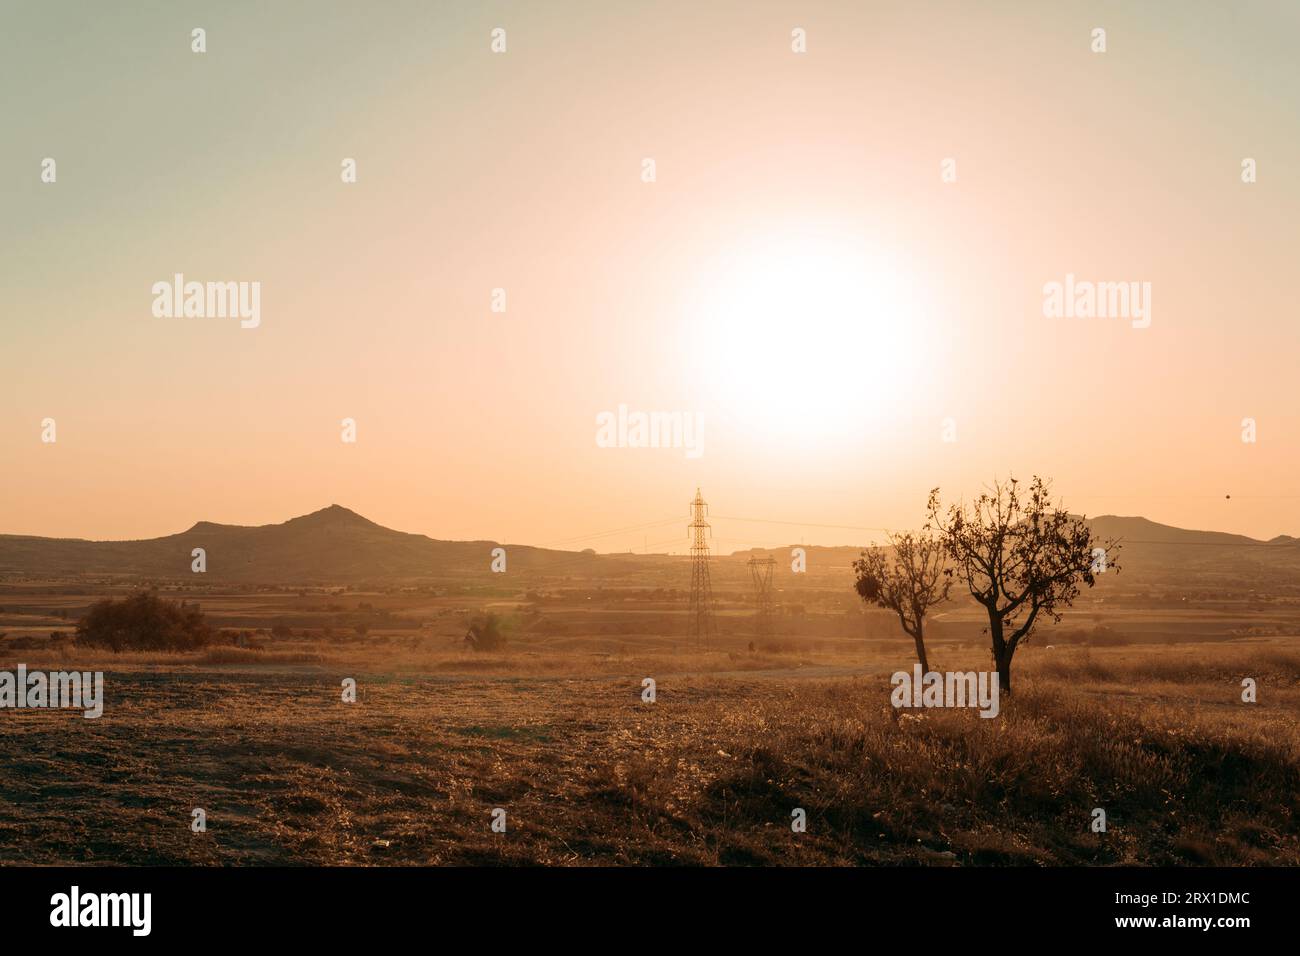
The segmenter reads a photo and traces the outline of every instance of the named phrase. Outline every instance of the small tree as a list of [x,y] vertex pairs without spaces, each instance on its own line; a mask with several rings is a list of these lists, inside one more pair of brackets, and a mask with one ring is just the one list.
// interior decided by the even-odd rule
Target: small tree
[[78,643],[96,647],[106,647],[115,652],[126,650],[157,650],[174,651],[195,649],[210,642],[213,634],[198,606],[161,599],[154,591],[138,591],[121,600],[106,599],[93,604],[78,623],[76,631]]
[[892,611],[897,615],[904,631],[914,639],[918,660],[924,673],[930,672],[924,641],[924,619],[929,609],[947,600],[952,581],[950,569],[945,568],[944,551],[941,541],[927,532],[919,534],[907,533],[890,537],[890,547],[873,547],[864,551],[853,566],[856,574],[855,589],[864,602]]
[[1093,587],[1096,575],[1108,569],[1119,572],[1114,559],[1120,545],[1110,540],[1100,544],[1085,520],[1051,504],[1048,483],[1034,476],[1027,497],[1022,498],[1016,479],[995,483],[970,506],[953,505],[941,516],[938,489],[932,490],[929,501],[930,525],[938,530],[945,551],[975,599],[987,611],[993,661],[997,669],[1001,692],[1011,692],[1010,664],[1017,648],[1028,638],[1041,616],[1060,622],[1060,610],[1071,605],[1082,585]]

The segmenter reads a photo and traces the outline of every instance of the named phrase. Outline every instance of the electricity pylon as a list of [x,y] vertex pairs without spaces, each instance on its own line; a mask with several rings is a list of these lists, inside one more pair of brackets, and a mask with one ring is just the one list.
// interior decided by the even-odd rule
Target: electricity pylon
[[691,549],[692,567],[690,604],[690,635],[696,648],[708,649],[716,633],[716,623],[714,617],[714,605],[710,579],[708,533],[711,526],[705,521],[707,507],[697,487],[696,496],[691,504],[693,521],[687,528],[693,533]]
[[752,557],[748,563],[754,590],[754,595],[757,611],[755,621],[756,636],[764,638],[772,638],[774,629],[774,614],[772,596],[772,579],[775,559],[770,556],[764,559]]

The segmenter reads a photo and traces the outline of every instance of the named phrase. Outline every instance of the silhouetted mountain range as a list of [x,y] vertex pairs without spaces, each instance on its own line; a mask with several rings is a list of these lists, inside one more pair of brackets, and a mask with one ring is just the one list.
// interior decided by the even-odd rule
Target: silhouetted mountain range
[[[479,577],[490,572],[492,549],[502,545],[488,541],[445,541],[385,528],[342,506],[332,506],[279,524],[249,527],[201,521],[180,534],[145,540],[105,541],[0,535],[0,573],[20,573],[30,576],[96,575],[175,580],[191,578],[192,550],[201,547],[206,552],[207,580],[275,584],[334,584]],[[593,572],[600,559],[595,555],[506,544],[508,570],[574,569],[574,573]]]
[[[309,584],[398,583],[449,579],[488,580],[493,548],[505,546],[508,570],[539,575],[595,579],[613,579],[682,560],[678,557],[565,551],[486,541],[445,541],[385,528],[344,507],[335,505],[276,525],[247,527],[202,521],[180,534],[145,540],[105,541],[0,534],[0,573],[45,578],[87,575],[128,579],[191,580],[192,551],[205,549],[208,581],[252,584]],[[1121,564],[1126,571],[1224,570],[1238,575],[1255,570],[1271,578],[1300,571],[1300,539],[1283,535],[1266,542],[1235,534],[1181,529],[1140,518],[1104,515],[1089,521],[1100,537],[1122,540]],[[806,546],[810,570],[848,569],[859,548]],[[719,559],[728,564],[756,553],[769,554],[788,565],[789,548],[737,552]]]
[[1268,541],[1263,541],[1242,535],[1221,532],[1190,530],[1160,524],[1141,517],[1125,517],[1107,515],[1089,519],[1089,524],[1103,538],[1113,538],[1131,542],[1135,545],[1154,546],[1170,545],[1255,547],[1273,545],[1296,545],[1300,540],[1286,535],[1280,535]]
[[[1265,541],[1231,533],[1183,529],[1158,523],[1142,517],[1104,515],[1086,520],[1101,541],[1114,540],[1119,543],[1118,562],[1127,582],[1133,583],[1135,578],[1148,581],[1164,579],[1188,585],[1210,587],[1230,581],[1234,586],[1249,586],[1254,582],[1271,587],[1300,585],[1300,538],[1284,535]],[[849,568],[860,550],[852,547],[825,548],[806,546],[808,566],[831,565],[841,568]],[[754,553],[788,561],[789,549],[755,549],[742,553],[747,557]]]

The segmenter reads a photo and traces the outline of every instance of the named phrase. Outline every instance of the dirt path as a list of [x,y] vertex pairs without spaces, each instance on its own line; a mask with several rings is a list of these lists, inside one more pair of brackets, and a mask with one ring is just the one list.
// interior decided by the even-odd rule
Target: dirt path
[[[546,673],[494,672],[456,672],[440,673],[379,670],[338,665],[311,664],[254,666],[236,665],[199,665],[181,670],[125,669],[119,673],[129,673],[138,678],[163,680],[179,676],[197,678],[206,675],[294,676],[343,674],[387,677],[391,679],[443,683],[491,683],[598,681],[629,678],[630,672]],[[661,670],[643,675],[657,678],[675,677],[715,678],[733,680],[749,679],[817,679],[888,674],[891,670],[857,665],[807,665],[794,667],[714,670]],[[113,671],[105,670],[106,679],[111,677]]]

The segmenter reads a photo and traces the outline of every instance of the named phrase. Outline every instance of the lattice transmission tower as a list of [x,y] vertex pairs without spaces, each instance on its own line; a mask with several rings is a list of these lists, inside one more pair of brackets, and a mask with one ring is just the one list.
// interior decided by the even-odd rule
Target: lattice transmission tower
[[687,528],[692,532],[691,559],[692,569],[690,603],[690,635],[695,648],[708,649],[716,633],[716,626],[710,576],[708,535],[711,527],[706,521],[707,507],[697,487],[697,493],[691,504],[692,523]]
[[755,625],[756,637],[772,638],[774,630],[774,612],[772,594],[772,581],[775,559],[769,556],[763,559],[752,557],[748,563],[753,586],[756,609]]

